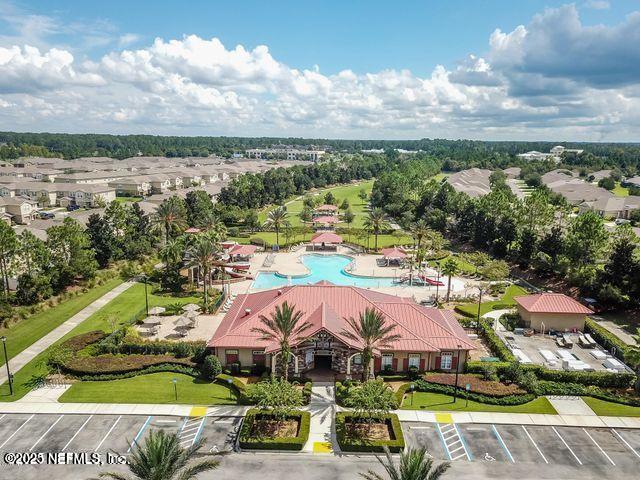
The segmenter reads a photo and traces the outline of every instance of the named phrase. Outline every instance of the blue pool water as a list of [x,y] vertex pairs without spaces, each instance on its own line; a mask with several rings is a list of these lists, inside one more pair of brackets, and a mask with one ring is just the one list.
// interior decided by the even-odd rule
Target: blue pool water
[[275,288],[290,285],[304,285],[325,280],[336,285],[351,285],[359,287],[386,287],[395,285],[394,277],[367,277],[352,275],[344,271],[353,258],[342,255],[320,255],[308,254],[301,256],[302,262],[311,273],[307,275],[287,277],[278,273],[268,272],[259,272],[252,286],[255,290]]

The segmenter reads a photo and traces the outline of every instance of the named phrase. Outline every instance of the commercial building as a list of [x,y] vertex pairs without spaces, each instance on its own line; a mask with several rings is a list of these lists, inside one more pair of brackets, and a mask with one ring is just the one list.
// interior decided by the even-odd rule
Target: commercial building
[[525,326],[539,332],[546,332],[550,330],[554,330],[563,332],[568,331],[582,331],[584,327],[586,315],[592,314],[592,311],[574,299],[566,295],[558,293],[541,293],[538,294],[514,297],[518,311],[523,321]]
[[393,326],[391,333],[399,337],[374,353],[373,369],[377,372],[383,370],[406,371],[412,366],[421,370],[434,370],[455,371],[464,365],[469,351],[475,348],[451,311],[421,306],[411,299],[350,286],[339,286],[323,281],[313,285],[299,285],[240,295],[236,299],[208,344],[224,365],[239,363],[243,366],[261,365],[275,370],[278,363],[279,343],[266,340],[255,328],[264,328],[261,317],[268,317],[286,302],[289,306],[302,313],[301,323],[308,322],[311,326],[300,335],[290,339],[294,358],[290,367],[295,374],[314,369],[328,369],[347,376],[362,372],[361,343],[345,334],[350,328],[347,318],[356,318],[367,309],[373,309],[383,314],[387,323]]

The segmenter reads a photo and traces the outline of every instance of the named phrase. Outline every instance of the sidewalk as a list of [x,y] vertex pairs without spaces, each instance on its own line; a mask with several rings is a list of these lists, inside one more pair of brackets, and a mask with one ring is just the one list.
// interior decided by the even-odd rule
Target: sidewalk
[[308,440],[303,448],[303,452],[316,453],[330,453],[338,451],[334,423],[334,419],[337,408],[335,400],[335,387],[333,382],[314,382],[309,406],[303,409],[310,411],[311,415],[309,436]]
[[[12,373],[15,373],[28,363],[39,354],[64,336],[79,324],[119,295],[132,286],[135,282],[124,282],[113,289],[71,317],[59,326],[38,340],[14,357],[8,361]],[[0,372],[0,384],[4,384],[7,380],[6,370],[4,366]]]

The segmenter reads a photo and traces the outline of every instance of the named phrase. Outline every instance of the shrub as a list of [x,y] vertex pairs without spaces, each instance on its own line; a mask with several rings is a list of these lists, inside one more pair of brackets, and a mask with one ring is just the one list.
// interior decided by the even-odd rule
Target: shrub
[[140,370],[121,373],[103,374],[85,375],[78,377],[83,381],[108,381],[134,377],[134,376],[143,375],[154,373],[167,372],[183,374],[196,378],[200,376],[200,371],[196,368],[186,366],[177,364],[158,364]]
[[[469,392],[464,394],[471,400],[481,403],[496,405],[520,405],[526,403],[535,399],[537,395],[531,394],[509,395],[503,396],[492,396],[473,392]],[[455,388],[452,386],[428,382],[424,380],[419,380],[414,383],[416,391],[438,393],[453,396]]]
[[261,410],[255,409],[250,409],[245,415],[239,436],[239,448],[248,449],[285,450],[292,451],[301,450],[308,440],[310,424],[310,412],[296,411],[290,413],[286,418],[293,418],[298,419],[299,425],[298,431],[296,437],[271,438],[260,437],[254,434],[254,426],[256,419],[267,417],[271,415]]
[[[463,390],[466,384],[470,384],[470,391],[473,392],[495,397],[524,394],[527,392],[515,384],[505,384],[498,381],[490,380],[483,380],[479,375],[465,374],[460,374],[458,380],[458,388]],[[455,386],[455,374],[442,373],[426,374],[424,380],[428,382],[444,385]]]
[[384,440],[372,441],[360,437],[356,438],[347,435],[346,423],[355,420],[364,420],[349,412],[338,412],[335,417],[336,423],[336,433],[337,441],[342,451],[349,452],[383,452],[385,445],[391,452],[396,453],[402,451],[405,445],[401,424],[397,415],[393,414],[382,415],[375,417],[375,420],[386,423],[391,427],[392,436],[392,440]]
[[615,335],[590,318],[587,317],[585,323],[585,331],[591,334],[596,342],[603,346],[606,349],[610,351],[615,347],[615,356],[622,361],[625,362],[625,354],[629,347]]
[[74,353],[82,350],[88,346],[96,343],[100,341],[106,337],[106,333],[100,330],[88,332],[72,337],[68,339],[62,343],[63,346],[70,349]]
[[107,355],[75,357],[65,362],[63,369],[70,374],[79,376],[86,375],[92,375],[108,373],[113,374],[140,371],[153,365],[166,364],[172,364],[181,365],[189,367],[195,367],[194,363],[186,359],[179,359],[170,355],[131,355],[119,356],[107,354]]
[[381,380],[369,380],[359,385],[349,389],[347,397],[344,401],[346,406],[354,409],[356,415],[360,418],[371,418],[386,414],[391,410],[397,407],[394,392]]
[[204,358],[202,367],[202,371],[205,378],[212,380],[216,380],[216,377],[222,373],[222,368],[219,360],[217,356],[213,355],[209,355]]
[[507,347],[502,340],[496,333],[488,322],[481,319],[480,322],[480,331],[493,355],[506,362],[513,362],[516,360],[511,351]]
[[227,386],[231,385],[235,390],[239,403],[249,404],[250,400],[247,396],[247,386],[237,378],[226,374],[222,373],[217,376],[215,380],[219,383]]
[[297,408],[303,405],[304,401],[302,391],[297,388],[286,380],[272,379],[251,385],[247,392],[247,396],[262,410],[278,418],[285,418]]

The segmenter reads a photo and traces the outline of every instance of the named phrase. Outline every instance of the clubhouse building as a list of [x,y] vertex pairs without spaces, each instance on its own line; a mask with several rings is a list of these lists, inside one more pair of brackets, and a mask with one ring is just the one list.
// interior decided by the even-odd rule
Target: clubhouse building
[[303,312],[301,321],[312,325],[297,338],[292,338],[293,357],[289,368],[293,374],[306,372],[313,369],[330,370],[348,377],[362,372],[361,343],[343,333],[352,329],[346,319],[356,318],[369,307],[384,314],[387,323],[395,326],[390,333],[400,337],[383,349],[374,352],[373,368],[376,373],[383,370],[406,371],[411,367],[426,370],[454,371],[463,367],[469,351],[475,347],[451,311],[421,306],[411,299],[351,286],[337,286],[323,280],[317,284],[289,286],[260,292],[238,295],[208,345],[224,366],[239,363],[242,367],[263,366],[275,372],[279,362],[279,343],[263,340],[261,334],[252,329],[265,327],[261,320],[261,316],[268,317],[285,302],[295,310]]

